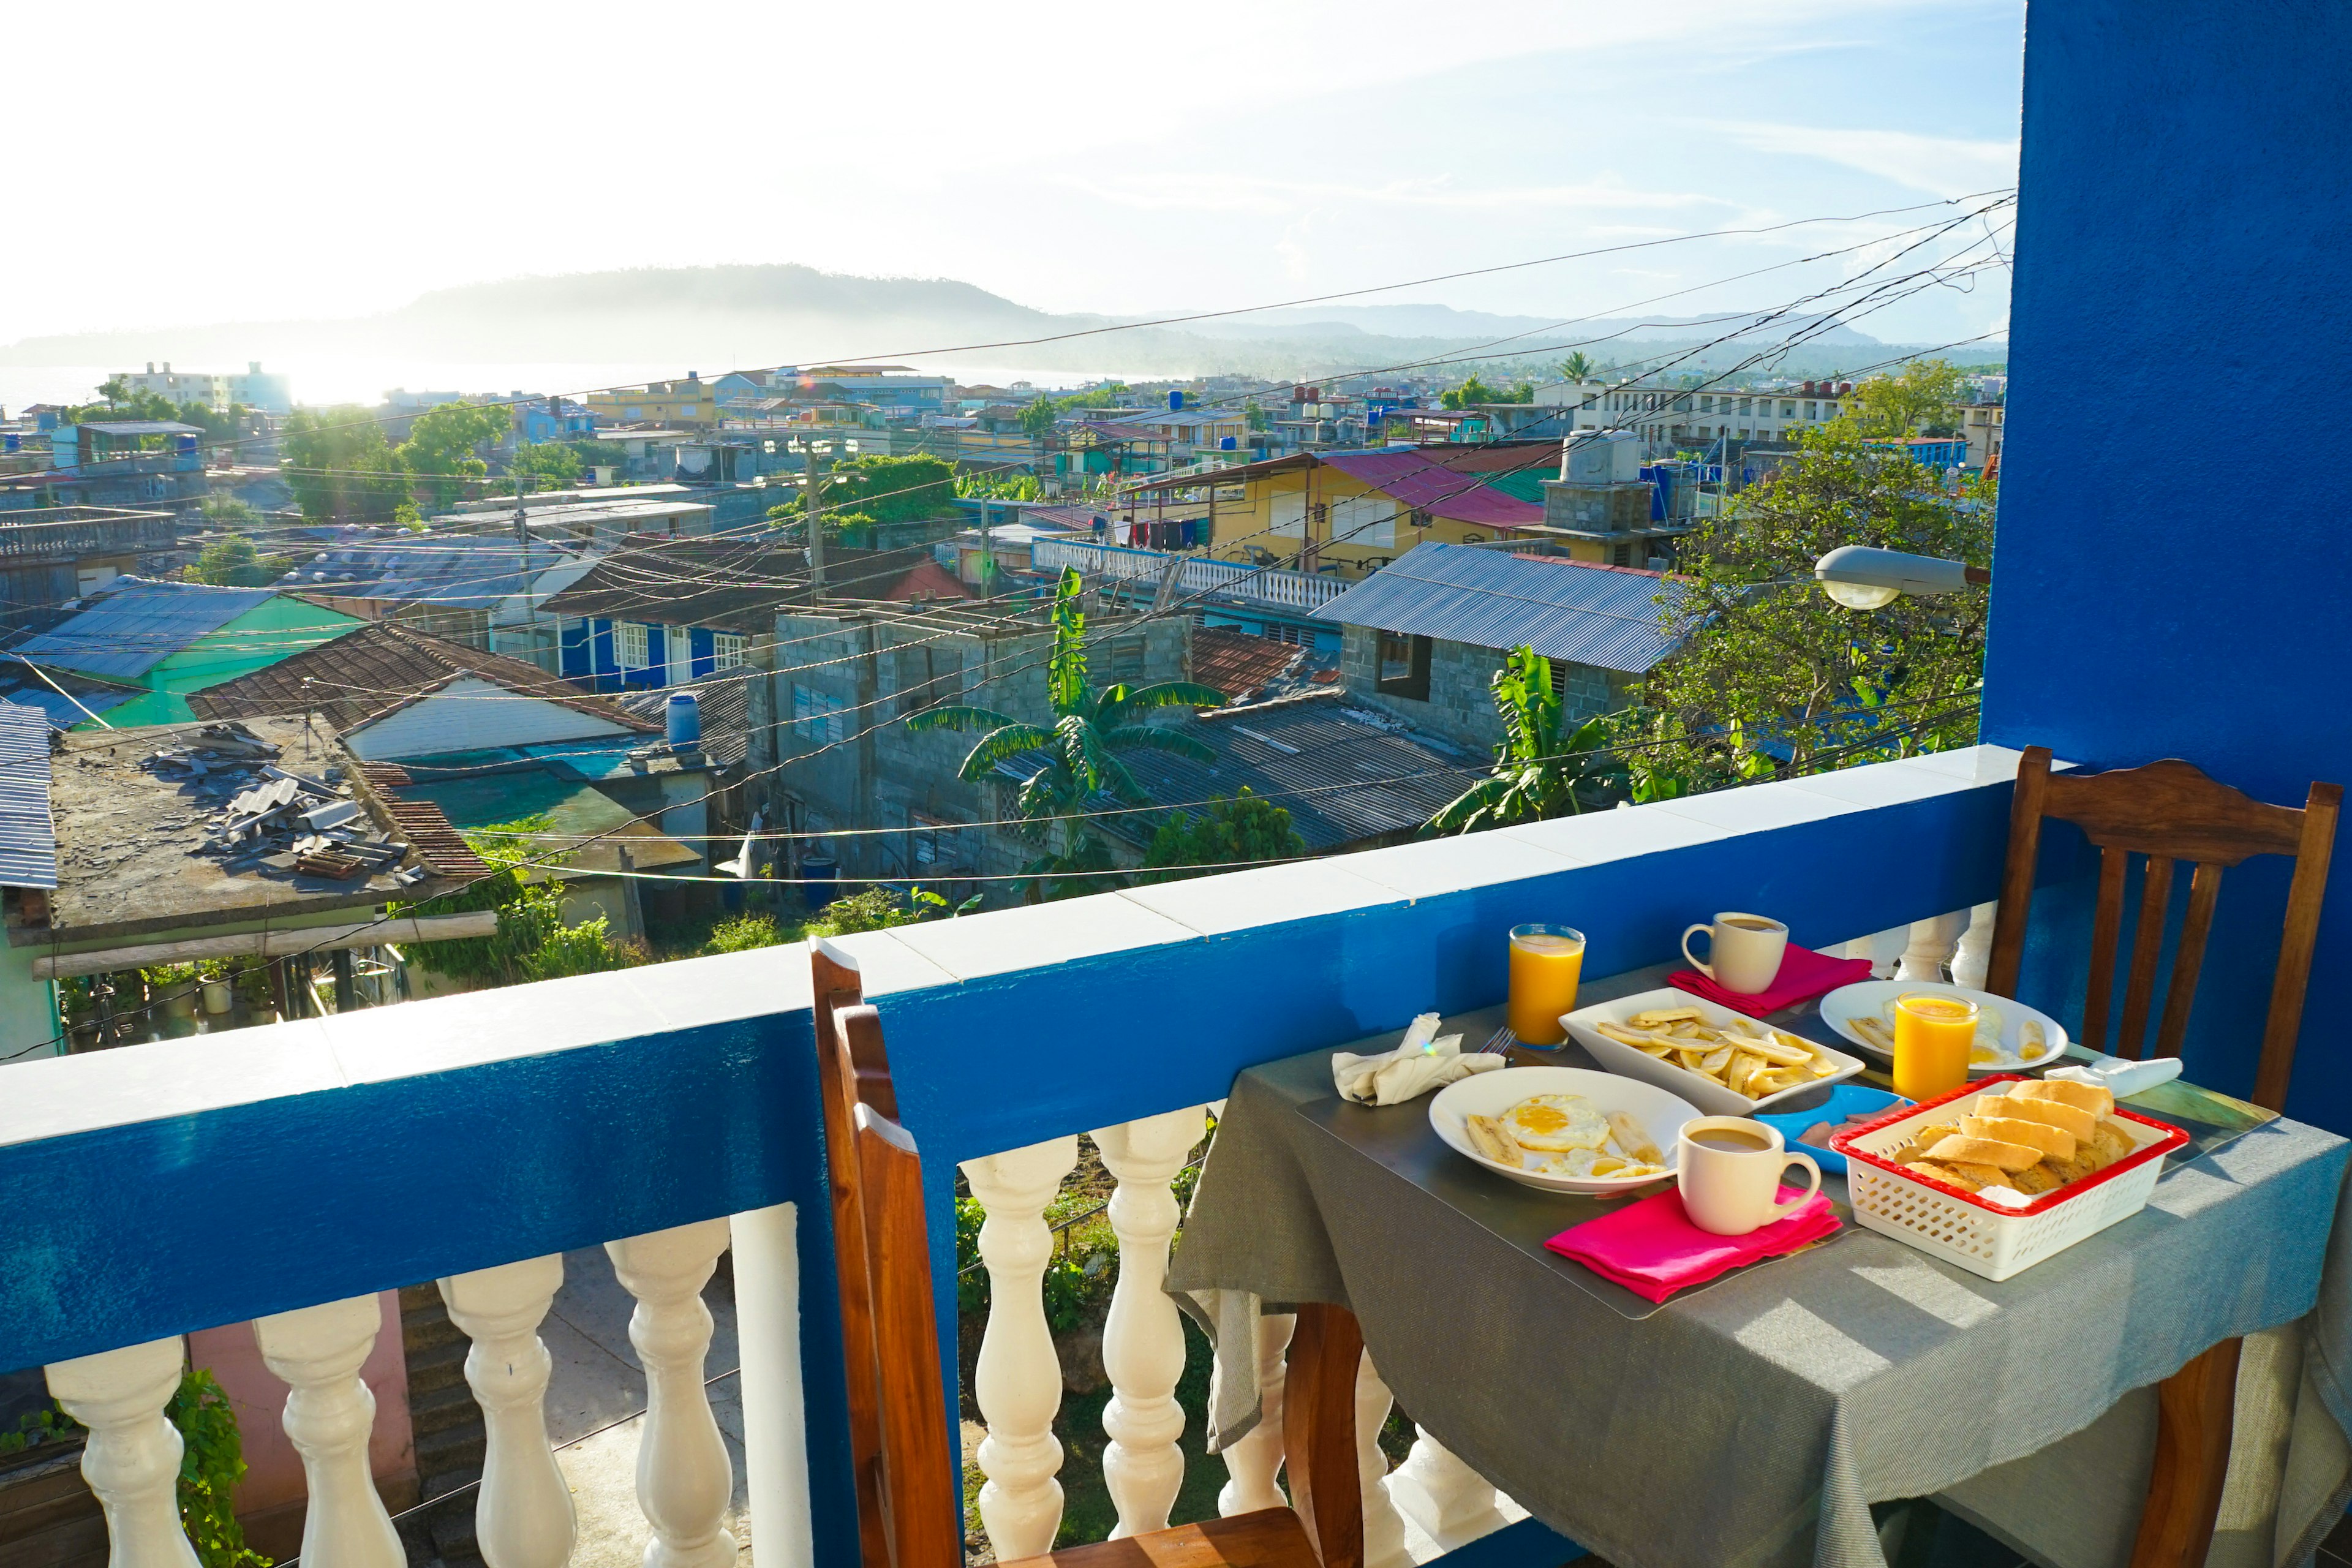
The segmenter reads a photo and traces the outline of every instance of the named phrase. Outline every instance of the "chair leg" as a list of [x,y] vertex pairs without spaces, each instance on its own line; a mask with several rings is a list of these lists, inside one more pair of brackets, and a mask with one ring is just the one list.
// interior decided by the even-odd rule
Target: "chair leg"
[[1288,1483],[1293,1505],[1314,1541],[1324,1568],[1361,1568],[1364,1559],[1362,1505],[1354,1426],[1355,1388],[1364,1347],[1360,1330],[1351,1311],[1328,1304],[1301,1304],[1288,1353],[1284,1416]]
[[2210,1544],[2227,1472],[2232,1439],[2235,1388],[2242,1342],[2234,1338],[2219,1342],[2158,1384],[2158,1425],[2153,1470],[2129,1568],[2201,1568]]

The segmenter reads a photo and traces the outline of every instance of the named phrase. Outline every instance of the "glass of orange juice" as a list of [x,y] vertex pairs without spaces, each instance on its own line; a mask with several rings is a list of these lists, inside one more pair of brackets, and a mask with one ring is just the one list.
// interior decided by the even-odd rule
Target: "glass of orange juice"
[[1567,1038],[1559,1018],[1575,1008],[1585,942],[1584,934],[1567,927],[1545,924],[1525,924],[1510,929],[1508,1027],[1522,1044],[1542,1047],[1558,1046]]
[[1898,1095],[1920,1102],[1959,1088],[1967,1082],[1969,1055],[1977,1032],[1980,1009],[1975,1002],[1945,994],[1912,993],[1898,997],[1895,1021],[1894,1082]]

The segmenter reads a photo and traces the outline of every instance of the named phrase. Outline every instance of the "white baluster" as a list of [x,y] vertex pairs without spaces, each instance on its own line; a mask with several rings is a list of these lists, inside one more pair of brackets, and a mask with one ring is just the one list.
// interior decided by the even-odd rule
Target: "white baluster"
[[737,1316],[748,1512],[758,1527],[757,1555],[761,1568],[814,1568],[801,1345],[800,1286],[796,1207],[789,1202],[730,1216],[731,1264]]
[[1381,1482],[1388,1472],[1387,1459],[1377,1440],[1394,1400],[1391,1393],[1380,1375],[1368,1350],[1360,1359],[1355,1391],[1355,1426],[1363,1509],[1364,1568],[1412,1568],[1412,1560],[1406,1547],[1403,1522]]
[[1397,1508],[1444,1551],[1450,1552],[1502,1527],[1508,1521],[1496,1507],[1497,1490],[1422,1427],[1405,1461],[1388,1479],[1388,1492]]
[[[1295,1331],[1296,1316],[1291,1314],[1265,1314],[1257,1321],[1256,1350],[1262,1411],[1260,1422],[1246,1436],[1222,1450],[1231,1478],[1218,1496],[1219,1513],[1225,1518],[1265,1508],[1287,1506],[1287,1500],[1276,1485],[1276,1477],[1285,1459],[1283,1426],[1286,1371],[1285,1352]],[[1221,1369],[1213,1369],[1211,1407],[1215,1408]]]
[[183,1439],[163,1413],[182,1382],[183,1342],[174,1336],[51,1364],[45,1369],[48,1390],[68,1415],[90,1430],[80,1468],[101,1505],[111,1546],[108,1568],[199,1568],[199,1561],[181,1527],[176,1501],[176,1482],[183,1453]]
[[975,1458],[987,1479],[977,1499],[984,1528],[999,1562],[1039,1555],[1050,1551],[1060,1522],[1064,1494],[1056,1478],[1064,1452],[1050,1428],[1063,1391],[1060,1368],[1043,1309],[1042,1277],[1054,1244],[1042,1213],[1076,1162],[1076,1140],[1074,1134],[963,1163],[960,1167],[986,1215],[977,1244],[991,1281],[991,1304],[974,1373],[974,1393],[988,1430]]
[[281,1425],[301,1458],[309,1496],[299,1555],[306,1568],[405,1568],[405,1553],[370,1475],[369,1443],[375,1410],[375,1397],[359,1374],[376,1342],[383,1318],[381,1299],[371,1294],[256,1319],[255,1340],[269,1370],[290,1386]]
[[653,1531],[643,1558],[645,1568],[732,1568],[739,1547],[724,1523],[733,1489],[733,1468],[707,1396],[705,1360],[715,1324],[700,1295],[729,1240],[729,1222],[722,1217],[605,1244],[616,1275],[637,1302],[630,1321],[630,1340],[646,1371],[648,1397],[636,1468],[638,1503]]
[[561,1254],[442,1279],[438,1286],[450,1320],[472,1340],[464,1372],[486,1420],[487,1449],[476,1512],[478,1552],[488,1568],[561,1568],[569,1560],[576,1531],[570,1487],[552,1456],[543,1404],[553,1363],[538,1331],[564,1277]]
[[1093,1132],[1106,1167],[1118,1180],[1107,1214],[1118,1244],[1119,1268],[1104,1331],[1104,1363],[1115,1391],[1101,1418],[1110,1442],[1103,1456],[1104,1482],[1119,1512],[1113,1540],[1165,1529],[1183,1477],[1184,1458],[1177,1445],[1185,1417],[1173,1394],[1184,1365],[1185,1342],[1179,1311],[1163,1289],[1171,1237],[1181,1216],[1170,1183],[1206,1132],[1205,1107],[1194,1107],[1138,1120]]
[[1909,941],[1898,963],[1895,977],[1901,980],[1936,983],[1944,980],[1943,965],[1949,957],[1960,931],[1960,914],[1954,912],[1913,922],[1909,928]]
[[1951,962],[1953,984],[1971,989],[1982,989],[1988,972],[1994,925],[1998,911],[1997,901],[1975,905],[1969,912],[1969,922],[1955,949]]

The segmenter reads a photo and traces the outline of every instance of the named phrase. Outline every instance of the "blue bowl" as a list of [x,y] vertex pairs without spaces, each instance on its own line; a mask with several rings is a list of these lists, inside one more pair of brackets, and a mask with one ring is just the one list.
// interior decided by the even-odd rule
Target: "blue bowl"
[[1758,1115],[1755,1119],[1779,1129],[1788,1147],[1809,1154],[1825,1173],[1846,1174],[1847,1163],[1845,1156],[1829,1149],[1801,1143],[1800,1135],[1811,1126],[1825,1121],[1842,1127],[1849,1116],[1865,1112],[1875,1113],[1898,1105],[1906,1106],[1912,1103],[1889,1092],[1853,1083],[1841,1083],[1833,1088],[1825,1102],[1808,1110]]

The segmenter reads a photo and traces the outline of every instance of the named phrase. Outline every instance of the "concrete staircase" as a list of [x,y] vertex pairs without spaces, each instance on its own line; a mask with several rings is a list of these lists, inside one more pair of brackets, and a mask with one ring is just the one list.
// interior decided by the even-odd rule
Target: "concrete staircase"
[[[471,1342],[448,1317],[436,1284],[426,1283],[403,1288],[400,1296],[410,1411],[421,1497],[428,1502],[480,1479],[486,1447],[486,1423],[464,1377],[463,1367]],[[475,1493],[470,1491],[442,1505],[425,1510],[402,1523],[412,1568],[483,1568],[475,1534]]]

